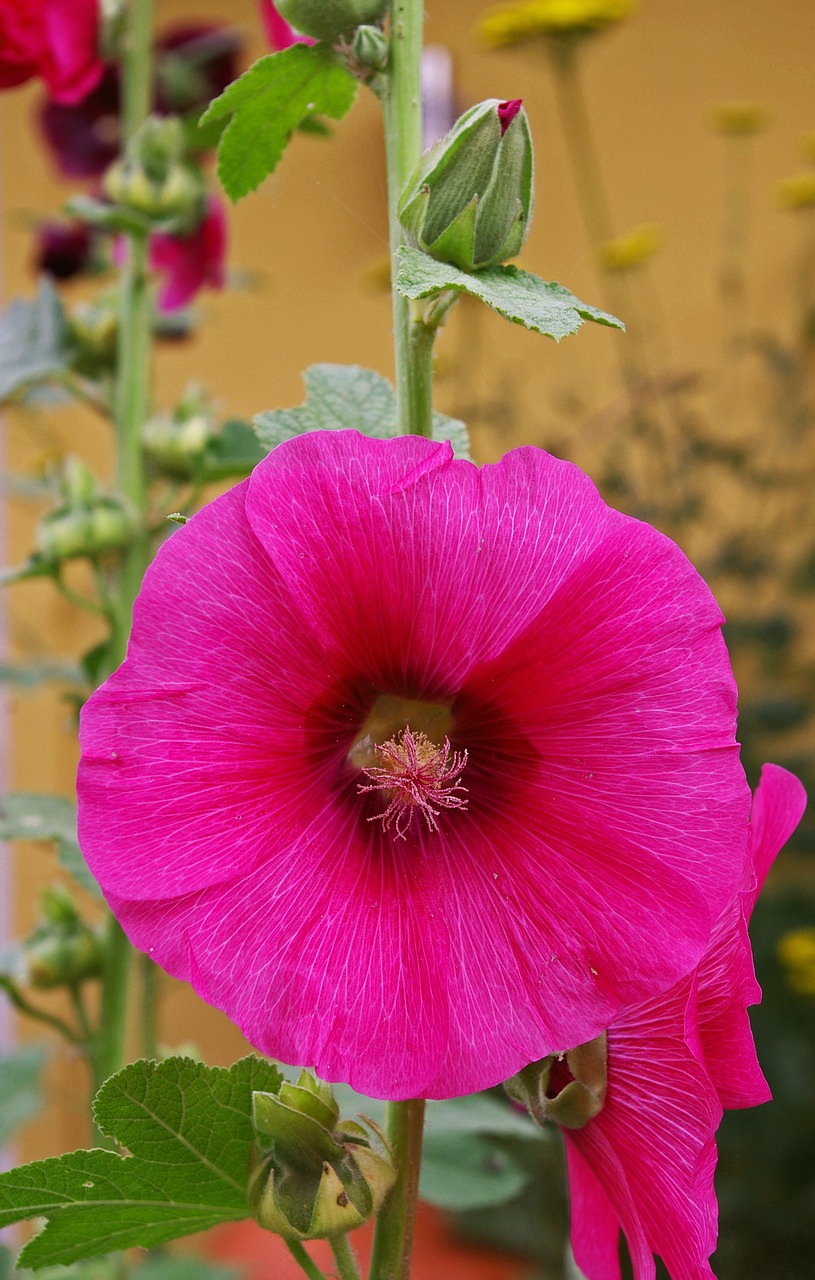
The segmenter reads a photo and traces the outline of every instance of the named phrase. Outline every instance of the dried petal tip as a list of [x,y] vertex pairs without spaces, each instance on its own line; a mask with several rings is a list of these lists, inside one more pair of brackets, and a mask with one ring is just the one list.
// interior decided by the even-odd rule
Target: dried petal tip
[[360,794],[381,790],[389,802],[385,810],[368,820],[382,820],[384,831],[395,825],[397,836],[404,838],[417,810],[422,813],[430,831],[437,830],[436,818],[442,808],[459,809],[467,807],[467,798],[453,793],[467,791],[458,781],[467,762],[467,751],[451,752],[449,739],[445,737],[443,745],[438,746],[422,732],[414,735],[407,725],[403,732],[375,748],[383,763],[381,767],[366,768],[362,771],[372,780],[371,785],[359,785]]
[[521,109],[522,103],[521,99],[510,100],[499,103],[498,109],[498,115],[501,128],[501,136],[503,137],[506,131]]

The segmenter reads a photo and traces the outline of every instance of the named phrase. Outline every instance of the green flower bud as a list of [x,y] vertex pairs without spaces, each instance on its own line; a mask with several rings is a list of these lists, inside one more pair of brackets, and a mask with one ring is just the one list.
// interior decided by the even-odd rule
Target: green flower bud
[[47,989],[64,985],[72,985],[100,974],[102,965],[102,947],[96,932],[81,921],[70,895],[59,886],[52,886],[43,893],[41,904],[43,919],[24,942],[22,947],[26,980],[36,988]]
[[78,348],[77,361],[80,372],[94,373],[101,365],[113,364],[116,356],[119,324],[117,299],[110,293],[101,295],[91,302],[79,304],[70,317],[71,334]]
[[185,160],[185,140],[182,122],[176,117],[150,117],[129,143],[125,157],[115,162],[102,177],[103,190],[115,203],[143,214],[158,221],[177,220],[183,230],[192,229],[202,216],[205,193],[203,176],[198,168]]
[[197,384],[192,384],[185,393],[184,397],[172,414],[157,414],[145,424],[142,435],[146,453],[155,466],[166,474],[179,479],[190,479],[198,471],[210,441],[216,432],[213,408],[205,392]]
[[250,1173],[249,1200],[259,1224],[289,1240],[317,1239],[344,1233],[362,1224],[378,1209],[397,1176],[382,1139],[380,1149],[375,1149],[367,1129],[353,1121],[339,1122],[339,1111],[329,1085],[317,1082],[309,1072],[302,1072],[296,1085],[283,1084],[278,1094],[258,1093],[253,1094],[254,1122],[259,1144]]
[[475,271],[499,264],[518,254],[524,242],[531,218],[533,199],[533,150],[528,120],[519,100],[503,102],[493,98],[475,106],[461,116],[448,134],[423,158],[399,201],[399,215],[410,242],[435,258],[450,263],[466,271]]
[[134,531],[133,519],[123,503],[114,498],[100,495],[83,505],[65,504],[45,515],[39,523],[36,538],[38,550],[45,559],[55,564],[67,560],[85,556],[93,556],[122,549],[130,542]]
[[354,59],[360,66],[376,71],[381,71],[385,69],[388,60],[389,44],[387,37],[379,27],[368,25],[363,25],[358,28],[354,35],[352,46],[352,55]]
[[383,16],[387,7],[387,0],[278,0],[277,9],[286,20],[300,33],[321,40],[333,42],[364,24],[373,23]]
[[564,1056],[571,1077],[556,1093],[552,1089],[551,1075],[557,1059],[553,1056],[532,1063],[506,1082],[504,1088],[510,1097],[527,1107],[532,1117],[542,1126],[548,1119],[566,1128],[582,1128],[603,1109],[608,1080],[607,1034],[603,1032],[595,1039],[567,1052]]

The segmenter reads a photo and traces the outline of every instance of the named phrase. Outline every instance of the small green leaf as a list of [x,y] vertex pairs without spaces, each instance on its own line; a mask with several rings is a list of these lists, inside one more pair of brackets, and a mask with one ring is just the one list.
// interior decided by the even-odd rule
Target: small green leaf
[[227,115],[232,117],[221,138],[218,148],[218,173],[223,187],[232,200],[236,201],[253,190],[275,169],[294,130],[318,114],[341,120],[353,104],[357,83],[331,49],[324,45],[309,46],[297,42],[287,49],[262,58],[212,102],[200,120],[204,126]]
[[[393,438],[398,434],[396,398],[391,384],[378,373],[356,366],[317,364],[306,370],[303,377],[307,392],[306,403],[295,408],[269,411],[256,416],[254,422],[258,440],[269,451],[283,441],[312,430],[353,429],[373,438]],[[433,438],[440,441],[449,440],[457,458],[469,458],[469,439],[466,424],[439,413],[433,413]]]
[[98,884],[86,864],[76,838],[76,805],[70,800],[61,796],[30,794],[11,794],[0,798],[0,840],[18,839],[51,841],[55,843],[60,863],[82,887],[96,895],[101,896]]
[[420,1198],[448,1210],[474,1209],[504,1203],[517,1195],[527,1182],[527,1175],[509,1154],[492,1142],[474,1133],[458,1132],[428,1132],[424,1146],[419,1188]]
[[12,302],[0,318],[0,400],[5,400],[35,384],[45,382],[60,375],[68,366],[72,350],[65,313],[57,291],[49,278],[42,277],[35,301],[18,300]]
[[0,1059],[0,1096],[2,1103],[0,1110],[0,1147],[5,1145],[18,1127],[38,1113],[42,1102],[39,1084],[39,1075],[45,1059],[44,1049],[39,1045],[27,1045]]
[[227,421],[218,433],[208,442],[202,465],[202,478],[209,482],[243,476],[247,475],[266,454],[266,450],[262,448],[253,429],[248,423],[236,419]]
[[621,330],[624,324],[610,314],[581,302],[566,288],[555,282],[547,282],[530,273],[510,265],[494,267],[471,273],[462,271],[450,264],[439,262],[417,249],[404,246],[400,251],[400,267],[396,282],[397,291],[411,299],[428,298],[449,290],[473,295],[508,320],[559,341],[564,337],[577,331],[586,319]]
[[251,1217],[246,1195],[248,1162],[253,1147],[252,1092],[277,1090],[283,1077],[272,1064],[252,1055],[228,1068],[210,1068],[186,1058],[171,1058],[159,1063],[140,1060],[106,1081],[96,1097],[95,1116],[100,1129],[117,1140],[130,1154],[124,1157],[107,1150],[75,1151],[63,1156],[30,1164],[0,1175],[0,1227],[31,1217],[47,1217],[46,1227],[21,1251],[20,1264],[36,1269],[135,1246],[150,1248],[223,1222]]

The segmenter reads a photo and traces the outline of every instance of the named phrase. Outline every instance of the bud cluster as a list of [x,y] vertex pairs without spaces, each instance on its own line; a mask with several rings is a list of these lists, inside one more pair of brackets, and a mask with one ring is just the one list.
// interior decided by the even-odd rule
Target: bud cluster
[[82,921],[69,894],[59,886],[52,886],[44,891],[41,901],[42,918],[23,944],[25,978],[34,987],[48,989],[60,986],[72,986],[100,974],[102,965],[102,945],[98,934]]
[[153,117],[148,119],[130,142],[124,158],[117,160],[105,173],[102,183],[106,195],[115,203],[163,224],[172,223],[174,232],[184,234],[191,232],[200,222],[204,212],[205,188],[203,177],[199,168],[185,159],[186,144],[183,123],[178,117]]
[[70,456],[65,462],[61,483],[62,503],[42,518],[37,528],[37,547],[44,560],[56,564],[62,561],[88,556],[92,557],[124,548],[131,540],[135,529],[132,515],[121,500],[100,492],[93,474],[82,461]]
[[397,1176],[385,1144],[371,1120],[366,1123],[381,1141],[376,1148],[366,1128],[354,1121],[342,1121],[330,1085],[317,1081],[311,1073],[302,1071],[296,1084],[284,1083],[277,1094],[257,1092],[253,1095],[254,1123],[258,1144],[250,1175],[249,1200],[259,1225],[290,1240],[306,1240],[342,1234],[362,1224],[378,1209]]
[[203,460],[208,445],[214,434],[214,420],[212,406],[200,386],[194,385],[188,388],[182,400],[172,414],[166,413],[154,415],[143,427],[143,441],[146,454],[155,467],[165,474],[178,479],[189,479],[195,476]]

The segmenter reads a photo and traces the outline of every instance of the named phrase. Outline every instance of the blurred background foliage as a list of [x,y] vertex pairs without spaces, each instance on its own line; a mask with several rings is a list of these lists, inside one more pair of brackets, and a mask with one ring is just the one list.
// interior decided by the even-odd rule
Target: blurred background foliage
[[[516,444],[536,443],[584,467],[611,503],[660,527],[684,547],[721,602],[740,691],[740,736],[752,785],[766,759],[793,769],[815,795],[815,514],[815,111],[811,97],[815,12],[808,0],[769,7],[760,0],[641,0],[545,0],[486,8],[480,0],[438,0],[428,5],[428,39],[451,53],[456,111],[485,96],[523,97],[534,128],[539,209],[521,263],[626,319],[628,334],[582,333],[557,348],[504,325],[467,298],[456,308],[439,345],[437,407],[469,423],[478,461],[491,461]],[[302,401],[301,368],[324,359],[391,371],[383,165],[375,111],[364,99],[328,139],[303,137],[262,192],[230,213],[229,289],[200,297],[193,312],[167,325],[154,388],[157,411],[178,417],[189,382],[204,378],[213,414],[238,424],[261,410]],[[811,811],[771,878],[752,922],[757,967],[766,998],[754,1016],[759,1052],[776,1099],[767,1107],[725,1116],[720,1145],[721,1244],[714,1265],[721,1280],[798,1280],[812,1271],[815,1214],[815,819]],[[15,746],[4,769],[17,790],[70,792],[76,760],[71,698],[82,678],[75,655],[93,650],[94,624],[35,581],[18,586],[6,605],[7,652],[2,667]],[[77,169],[66,180],[38,140],[41,94],[33,85],[1,101],[4,298],[33,294],[36,230],[69,194],[88,189]],[[8,563],[26,559],[54,470],[75,452],[104,475],[110,455],[91,413],[38,400],[8,411],[6,436]],[[567,1211],[558,1179],[559,1143],[503,1136],[491,1172],[524,1169],[524,1189],[493,1210],[483,1204],[452,1215],[461,1236],[527,1253],[535,1277],[567,1276],[561,1256]],[[86,1082],[78,1059],[53,1054],[45,1070],[46,1109],[19,1139],[25,1156],[52,1154],[85,1142]],[[168,979],[163,988],[159,1038],[192,1040],[209,1062],[232,1062],[245,1048],[235,1028]],[[255,0],[158,0],[159,29],[202,20],[222,25],[224,51],[244,65],[264,50]],[[54,876],[49,845],[39,857],[19,857],[11,925],[29,932],[41,889]],[[2,1075],[15,1121],[32,1115],[38,1051],[27,1049]],[[89,280],[67,279],[51,259],[60,292],[72,308],[89,304]],[[57,1019],[65,1012],[57,993],[45,1000]]]

